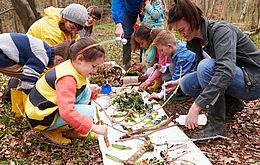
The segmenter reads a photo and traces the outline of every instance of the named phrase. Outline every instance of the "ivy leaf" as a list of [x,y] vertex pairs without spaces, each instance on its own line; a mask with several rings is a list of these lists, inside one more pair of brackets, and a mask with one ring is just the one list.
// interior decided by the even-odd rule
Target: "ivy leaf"
[[112,147],[120,150],[131,150],[132,148],[124,145],[114,144],[112,144]]
[[124,161],[120,159],[115,156],[111,155],[107,153],[104,155],[111,160],[116,161],[114,162],[122,163]]

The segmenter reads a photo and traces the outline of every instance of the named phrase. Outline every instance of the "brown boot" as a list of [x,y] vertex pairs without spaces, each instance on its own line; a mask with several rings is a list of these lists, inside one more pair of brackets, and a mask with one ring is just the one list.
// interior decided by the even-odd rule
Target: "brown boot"
[[68,125],[63,126],[57,128],[57,129],[45,131],[41,133],[47,138],[54,143],[62,145],[66,145],[71,143],[71,140],[67,138],[63,137],[62,136],[62,132],[64,132],[68,130],[69,129]]

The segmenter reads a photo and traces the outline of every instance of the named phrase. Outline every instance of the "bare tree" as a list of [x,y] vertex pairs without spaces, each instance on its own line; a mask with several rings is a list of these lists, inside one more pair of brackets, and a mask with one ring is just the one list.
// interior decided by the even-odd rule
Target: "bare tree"
[[27,31],[33,22],[34,22],[41,17],[40,12],[37,11],[36,4],[34,0],[11,0],[12,6],[13,4],[14,9],[19,17],[21,21],[25,31]]
[[239,20],[240,22],[244,22],[245,18],[249,3],[249,0],[245,0],[243,5],[243,9],[240,16]]
[[235,4],[234,2],[235,6],[232,13],[231,18],[231,22],[234,21],[234,22],[238,20],[236,18],[236,14],[238,7],[239,3],[238,0],[235,0]]
[[219,19],[224,20],[225,18],[228,6],[228,0],[223,0],[223,4],[221,8],[222,8],[221,14],[221,18]]
[[251,17],[251,29],[252,29],[256,28],[259,24],[259,17],[260,11],[259,13],[260,7],[259,8],[260,4],[259,0],[254,0],[253,3],[253,8],[251,14],[252,12]]
[[[209,8],[209,14],[208,12],[209,17],[212,17],[213,13],[213,12],[215,9],[216,0],[212,0],[214,1],[211,3],[212,4],[210,9],[210,7],[209,6],[210,10]],[[210,4],[208,5],[210,6]]]

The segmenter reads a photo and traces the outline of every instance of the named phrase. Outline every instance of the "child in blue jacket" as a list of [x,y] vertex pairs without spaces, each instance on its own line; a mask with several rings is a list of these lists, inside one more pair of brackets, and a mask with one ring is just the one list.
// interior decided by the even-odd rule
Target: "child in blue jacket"
[[[196,64],[196,54],[186,48],[186,42],[176,41],[175,37],[171,32],[167,30],[162,30],[156,37],[153,42],[157,49],[162,55],[167,56],[171,56],[172,60],[172,63],[168,66],[162,66],[158,65],[157,67],[158,69],[159,67],[162,72],[166,72],[168,68],[171,74],[172,78],[172,80],[171,81],[176,84],[178,84],[180,80],[180,76],[181,77],[188,73],[192,71]],[[161,93],[153,93],[149,96],[148,97],[149,99],[154,98],[163,98],[163,91],[159,92]]]

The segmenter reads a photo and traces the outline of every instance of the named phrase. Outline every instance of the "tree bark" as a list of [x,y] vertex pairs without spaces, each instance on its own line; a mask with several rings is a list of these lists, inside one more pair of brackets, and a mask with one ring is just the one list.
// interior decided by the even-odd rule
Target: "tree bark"
[[249,0],[245,0],[243,5],[243,9],[240,16],[239,20],[240,22],[244,22],[246,14],[247,8],[248,8]]
[[225,17],[228,5],[228,0],[224,0],[223,3],[222,10],[223,8],[221,15],[221,20],[225,20]]
[[19,17],[23,26],[25,31],[27,31],[32,24],[39,18],[40,18],[40,15],[36,8],[36,6],[34,0],[11,0],[11,2],[13,6],[15,11]]
[[259,26],[259,22],[258,19],[259,21],[259,16],[260,12],[259,11],[260,9],[259,0],[254,0],[253,3],[253,8],[251,16],[251,29],[257,28],[258,24]]
[[[216,0],[213,0],[212,5],[208,14],[210,18],[212,17],[214,9],[215,9]],[[209,4],[209,6],[210,6],[210,5]]]

